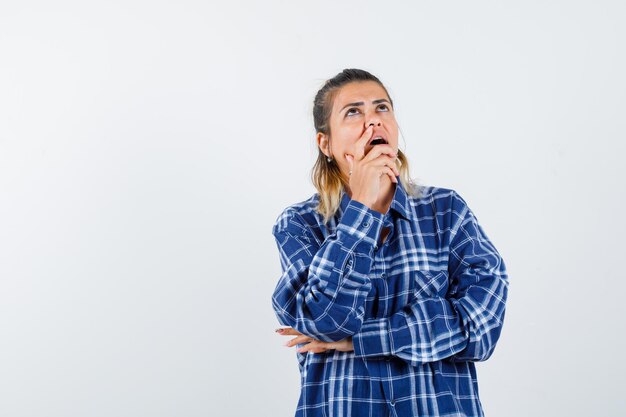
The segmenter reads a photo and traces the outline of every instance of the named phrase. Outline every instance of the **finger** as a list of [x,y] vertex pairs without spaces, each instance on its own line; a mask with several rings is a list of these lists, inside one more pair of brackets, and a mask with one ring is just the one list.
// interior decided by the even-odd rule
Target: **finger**
[[373,134],[373,125],[369,125],[365,130],[361,136],[357,141],[355,145],[355,154],[354,156],[355,160],[360,160],[364,157],[365,153],[365,148],[367,144],[371,138]]
[[[374,167],[377,169],[382,168],[384,165],[392,169],[395,175],[400,175],[399,169],[397,165],[397,159],[390,157],[386,154],[382,154],[373,160],[366,163],[364,167]],[[377,171],[380,172],[382,171]]]
[[393,170],[395,176],[400,176],[400,171],[397,164],[397,158],[390,158],[390,163],[386,165]]
[[282,328],[276,329],[276,332],[280,334],[281,335],[299,335],[303,334],[294,329],[290,327],[285,327],[287,328]]
[[385,166],[383,171],[382,174],[383,175],[388,175],[390,178],[392,182],[397,183],[397,179],[395,174],[393,170],[387,166]]
[[326,343],[324,342],[315,341],[307,344],[297,349],[298,352],[302,352],[321,353],[327,350],[329,350]]
[[285,342],[284,345],[290,347],[298,344],[316,340],[304,335],[301,335],[289,340],[290,341]]
[[[364,160],[368,165],[375,166],[380,166],[384,165],[388,166],[394,170],[395,175],[400,175],[400,172],[397,163],[398,160],[396,156],[390,156],[386,153],[382,153],[385,151],[377,151],[378,155],[374,157],[370,161],[370,155],[375,151],[371,151]],[[380,144],[376,146],[381,146]]]
[[390,145],[385,144],[381,144],[373,147],[364,159],[367,161],[371,161],[375,159],[384,154],[392,158],[397,158],[397,153],[395,149]]
[[354,157],[352,155],[346,154],[345,157],[349,164],[350,173],[353,169],[353,161]]
[[312,345],[311,348],[314,352],[318,353],[325,352],[323,351],[334,349],[334,344],[329,342],[326,342],[316,341],[309,345]]

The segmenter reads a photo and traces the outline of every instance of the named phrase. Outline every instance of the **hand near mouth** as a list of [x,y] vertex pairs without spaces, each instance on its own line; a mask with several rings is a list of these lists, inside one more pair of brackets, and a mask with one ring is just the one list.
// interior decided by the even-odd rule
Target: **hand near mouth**
[[380,189],[380,183],[383,175],[387,175],[393,183],[397,183],[397,178],[400,174],[396,164],[397,154],[391,145],[382,143],[374,146],[366,155],[365,148],[372,137],[374,128],[370,125],[356,143],[354,156],[347,154],[345,156],[349,164],[350,170],[349,186],[352,192],[352,199],[360,202],[368,207],[372,208],[377,201]]

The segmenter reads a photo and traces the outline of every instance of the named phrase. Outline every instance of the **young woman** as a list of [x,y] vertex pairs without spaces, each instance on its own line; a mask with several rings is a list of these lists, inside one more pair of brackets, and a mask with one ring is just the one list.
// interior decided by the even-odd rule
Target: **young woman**
[[504,262],[462,197],[452,189],[421,185],[410,180],[408,159],[398,148],[398,129],[391,98],[380,80],[364,70],[346,69],[325,83],[315,97],[313,113],[319,154],[311,176],[318,191],[307,200],[288,206],[277,219],[272,231],[279,249],[282,272],[271,299],[279,323],[287,328],[277,330],[281,335],[294,336],[285,345],[296,346],[301,378],[301,393],[295,416],[319,417],[368,416],[483,416],[474,362],[487,360],[492,354],[502,331],[509,282]]

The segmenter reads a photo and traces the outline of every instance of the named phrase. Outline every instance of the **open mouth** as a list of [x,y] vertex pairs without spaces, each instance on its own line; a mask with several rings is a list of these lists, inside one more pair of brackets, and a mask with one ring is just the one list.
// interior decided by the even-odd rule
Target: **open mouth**
[[387,144],[387,142],[385,139],[381,137],[378,137],[374,139],[370,142],[370,145],[376,145],[383,144]]

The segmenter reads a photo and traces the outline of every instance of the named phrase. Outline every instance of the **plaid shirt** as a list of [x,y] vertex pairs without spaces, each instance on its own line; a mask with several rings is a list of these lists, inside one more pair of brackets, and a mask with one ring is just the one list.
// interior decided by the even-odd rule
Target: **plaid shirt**
[[[475,362],[487,360],[494,350],[502,329],[509,282],[504,262],[462,197],[455,190],[421,185],[419,198],[409,196],[399,182],[389,211],[384,215],[350,198],[343,191],[340,208],[326,226],[315,209],[320,198],[317,193],[305,201],[287,207],[277,219],[272,231],[279,249],[282,272],[272,296],[272,305],[281,325],[290,326],[303,334],[322,341],[337,341],[352,336],[354,351],[343,352],[332,349],[322,353],[296,352],[301,376],[301,392],[296,413],[296,417],[391,416],[484,416],[479,395]],[[381,229],[390,228],[386,241],[380,245]]]

